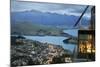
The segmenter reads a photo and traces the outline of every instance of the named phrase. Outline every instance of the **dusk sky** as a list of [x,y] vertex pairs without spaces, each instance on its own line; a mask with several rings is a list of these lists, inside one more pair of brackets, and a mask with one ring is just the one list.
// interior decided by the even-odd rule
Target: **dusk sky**
[[[82,12],[83,12],[87,5],[81,5],[67,4],[59,4],[55,3],[57,4],[53,3],[46,3],[32,2],[24,2],[15,0],[11,0],[11,12],[20,11],[24,11],[33,10],[37,10],[43,12],[49,12],[53,13],[62,14],[71,15],[80,16]],[[90,10],[92,6],[91,5],[85,14],[84,17],[89,18],[90,18],[91,14],[90,16],[90,11],[92,10]]]

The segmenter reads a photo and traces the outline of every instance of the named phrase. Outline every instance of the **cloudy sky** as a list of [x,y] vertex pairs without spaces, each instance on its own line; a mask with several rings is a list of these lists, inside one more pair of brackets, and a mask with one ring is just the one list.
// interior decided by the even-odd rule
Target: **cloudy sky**
[[[14,0],[12,0],[11,3],[11,12],[18,11],[24,11],[28,10],[26,11],[31,10],[37,10],[43,12],[48,12],[61,14],[72,15],[80,16],[82,12],[83,12],[87,5],[81,5],[67,4],[59,4],[55,3],[57,4],[53,3],[46,3],[32,2],[25,2]],[[84,16],[86,17],[90,17],[91,15],[90,14],[90,10],[92,6],[90,6]]]

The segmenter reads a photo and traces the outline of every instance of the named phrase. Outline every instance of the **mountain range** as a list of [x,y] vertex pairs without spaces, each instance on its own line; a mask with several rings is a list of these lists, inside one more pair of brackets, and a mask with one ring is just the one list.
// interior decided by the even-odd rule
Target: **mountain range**
[[[69,26],[73,26],[78,19],[79,17],[80,16],[68,15],[65,14],[63,15],[55,13],[46,12],[42,12],[35,10],[31,10],[29,11],[23,11],[15,12],[11,12],[11,23],[13,24],[14,23],[29,22],[33,23],[34,24],[50,25],[53,26],[64,26],[62,25]],[[81,21],[83,25],[87,25],[89,24],[88,21],[89,23],[89,19],[87,18],[85,18],[83,17]]]
[[[32,11],[25,11],[15,12],[11,12],[11,34],[16,34],[31,35],[61,35],[62,31],[62,29],[69,28],[74,25],[77,20],[78,20],[79,16],[69,15],[64,14],[64,15],[59,14],[55,13],[46,12],[42,12],[34,10],[30,10]],[[82,25],[88,25],[89,19],[85,18],[84,18],[80,21],[84,24]]]

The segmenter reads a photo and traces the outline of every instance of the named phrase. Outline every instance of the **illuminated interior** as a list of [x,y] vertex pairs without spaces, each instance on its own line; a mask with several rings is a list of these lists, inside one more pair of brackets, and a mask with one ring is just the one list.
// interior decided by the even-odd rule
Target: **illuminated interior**
[[94,44],[93,37],[92,35],[86,35],[87,37],[83,39],[80,40],[79,45],[79,52],[82,53],[95,53],[95,48]]

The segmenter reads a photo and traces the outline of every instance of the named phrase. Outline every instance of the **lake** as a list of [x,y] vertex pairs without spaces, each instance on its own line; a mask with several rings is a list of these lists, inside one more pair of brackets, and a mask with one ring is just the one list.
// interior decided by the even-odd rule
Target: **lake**
[[[74,48],[77,47],[75,44],[67,44],[62,41],[66,39],[69,37],[57,36],[23,36],[26,37],[28,39],[34,40],[44,43],[50,43],[55,45],[59,45],[63,47],[65,49],[67,49],[73,52]],[[68,30],[64,30],[64,32],[69,34],[73,36],[76,36],[77,38],[78,34],[78,30],[76,29],[72,29]]]
[[63,30],[64,33],[67,33],[73,36],[78,37],[78,29],[69,29],[67,30]]

